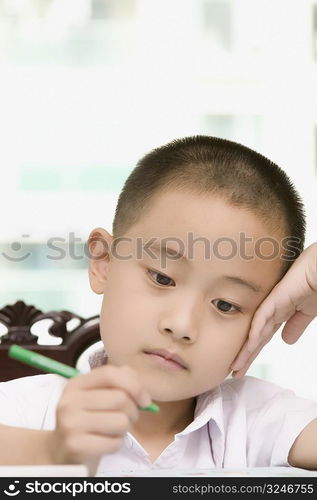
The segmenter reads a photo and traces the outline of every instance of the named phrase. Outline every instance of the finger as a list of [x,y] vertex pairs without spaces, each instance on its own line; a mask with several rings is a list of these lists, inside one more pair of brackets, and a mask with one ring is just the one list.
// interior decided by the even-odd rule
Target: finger
[[137,420],[139,415],[137,407],[135,403],[126,392],[120,389],[111,389],[95,389],[85,392],[84,398],[81,390],[72,395],[72,406],[90,412],[100,412],[120,410],[128,414],[133,420]]
[[[288,296],[282,291],[282,287],[276,286],[267,298],[261,304],[255,314],[252,321],[248,337],[238,355],[231,366],[231,369],[238,370],[243,367],[250,355],[256,350],[262,339],[271,334],[273,328],[278,329],[284,321],[286,321],[294,314],[295,306]],[[277,328],[274,327],[278,324]]]
[[[231,369],[235,371],[240,370],[247,362],[247,361],[260,344],[263,338],[271,333],[273,328],[273,317],[258,316],[253,319],[250,330],[249,335],[240,351],[231,366]],[[250,343],[250,336],[253,340],[253,344]],[[256,339],[256,345],[254,339]]]
[[250,365],[257,356],[264,346],[271,340],[273,336],[283,323],[273,324],[271,319],[263,328],[263,337],[256,349],[246,358],[244,360],[240,365],[233,369],[235,374],[239,371],[242,377],[246,372]]
[[300,311],[297,311],[287,322],[284,327],[282,333],[282,339],[288,344],[292,344],[297,341],[314,318],[314,316],[307,315]]
[[147,391],[142,386],[138,379],[136,371],[127,366],[123,366],[119,367],[111,365],[96,368],[90,372],[70,379],[65,388],[65,390],[69,390],[73,388],[78,389],[87,390],[102,388],[119,388],[124,391],[134,400],[137,405],[144,406],[148,406],[151,402],[151,398]]
[[232,377],[236,379],[241,378],[244,376],[247,371],[254,360],[258,355],[261,351],[263,347],[267,344],[270,339],[270,338],[266,339],[263,339],[263,340],[252,354],[246,361],[244,365],[239,369],[232,372]]
[[265,310],[260,310],[255,314],[259,316],[258,318],[254,317],[247,342],[247,348],[252,353],[257,347],[262,338],[264,339],[276,332],[284,322],[289,319],[292,314],[294,314],[294,306],[284,297],[282,298],[275,295],[274,302],[271,302]]
[[118,437],[104,436],[96,435],[89,433],[87,433],[79,436],[75,435],[68,438],[67,443],[67,447],[72,457],[72,463],[82,463],[84,457],[92,457],[101,456],[104,454],[113,453],[119,449],[122,445],[123,440],[122,436]]
[[263,329],[261,332],[261,328],[264,328],[264,324],[272,320],[274,324],[281,324],[284,322],[289,320],[296,312],[296,306],[298,298],[294,293],[290,295],[290,290],[293,290],[293,284],[285,281],[286,275],[283,280],[278,283],[262,303],[256,312],[252,323],[248,341],[248,349],[252,352],[258,345],[260,338],[264,336]]
[[235,371],[241,369],[246,363],[252,353],[248,350],[247,343],[247,341],[246,341],[233,362],[230,367],[231,369]]
[[82,411],[75,412],[61,420],[60,425],[64,432],[70,435],[74,433],[78,435],[84,433],[91,433],[96,435],[105,436],[118,437],[123,435],[130,429],[131,423],[129,416],[122,412],[110,412],[94,413]]

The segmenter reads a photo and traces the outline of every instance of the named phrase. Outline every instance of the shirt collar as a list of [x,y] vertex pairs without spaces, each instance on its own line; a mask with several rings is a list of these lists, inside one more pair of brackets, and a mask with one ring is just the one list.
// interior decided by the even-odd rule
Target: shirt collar
[[214,387],[215,388],[197,396],[196,401],[196,406],[194,414],[194,419],[179,435],[185,435],[197,430],[205,425],[210,421],[214,421],[222,434],[224,430],[223,408],[222,399],[222,395],[221,386]]

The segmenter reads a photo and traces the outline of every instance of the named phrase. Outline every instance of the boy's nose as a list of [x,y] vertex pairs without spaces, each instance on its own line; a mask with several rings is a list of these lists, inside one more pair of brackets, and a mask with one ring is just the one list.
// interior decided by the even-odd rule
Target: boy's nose
[[175,300],[171,299],[165,310],[161,312],[161,316],[159,322],[159,331],[162,333],[171,335],[177,339],[182,339],[188,342],[194,342],[198,336],[200,326],[203,315],[203,300],[191,291],[191,293],[184,293],[178,296]]
[[191,303],[187,308],[183,305],[180,307],[171,309],[164,315],[162,317],[159,324],[159,329],[162,334],[167,334],[171,335],[176,339],[182,339],[187,342],[193,342],[197,340],[201,315],[201,308],[197,302],[195,304]]

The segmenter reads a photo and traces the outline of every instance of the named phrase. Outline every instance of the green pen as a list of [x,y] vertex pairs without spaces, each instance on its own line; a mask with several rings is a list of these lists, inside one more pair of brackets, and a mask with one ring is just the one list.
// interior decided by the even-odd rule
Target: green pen
[[[49,373],[52,373],[60,375],[66,378],[71,378],[76,376],[82,373],[77,369],[60,362],[27,349],[21,347],[17,345],[13,344],[9,349],[8,353],[9,357],[36,368],[40,369]],[[149,406],[145,407],[139,407],[139,409],[156,413],[159,411],[159,406],[152,402]]]

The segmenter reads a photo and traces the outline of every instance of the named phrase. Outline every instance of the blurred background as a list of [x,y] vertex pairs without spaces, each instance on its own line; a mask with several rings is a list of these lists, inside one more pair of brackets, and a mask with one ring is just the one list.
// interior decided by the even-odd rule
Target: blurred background
[[[43,310],[66,309],[85,317],[99,314],[101,298],[89,290],[85,244],[91,228],[102,226],[111,232],[116,202],[124,181],[144,153],[173,139],[187,135],[208,134],[238,141],[269,157],[288,173],[306,203],[308,229],[306,246],[317,240],[316,210],[317,206],[317,0],[128,0],[0,0],[0,139],[1,197],[0,270],[1,276],[0,307],[22,300]],[[293,389],[301,396],[317,399],[317,324],[315,319],[295,345],[289,346],[282,341],[279,331],[258,357],[248,373]]]

